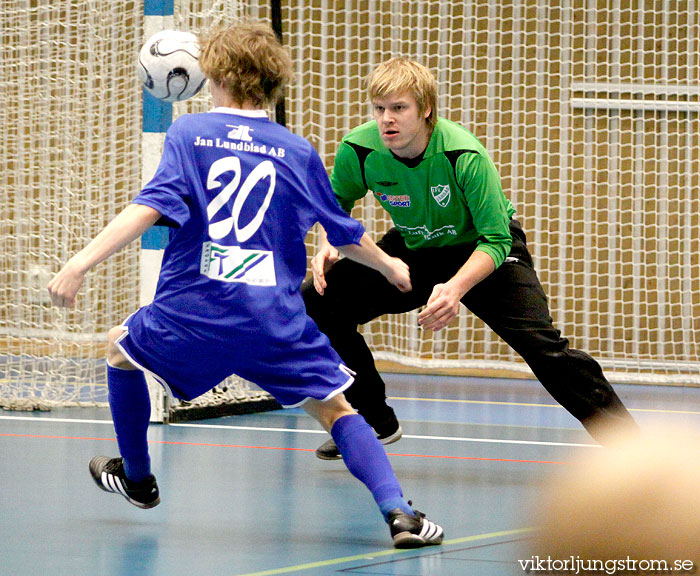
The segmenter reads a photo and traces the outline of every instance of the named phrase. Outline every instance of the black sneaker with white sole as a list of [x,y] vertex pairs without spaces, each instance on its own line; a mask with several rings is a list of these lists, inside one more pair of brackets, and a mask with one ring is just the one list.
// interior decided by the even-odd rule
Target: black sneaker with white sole
[[[332,437],[317,448],[315,453],[317,458],[324,460],[337,460],[342,458],[339,450]],[[402,427],[397,423],[397,429],[384,436],[377,436],[378,440],[384,445],[393,443],[399,440],[402,436]]]
[[389,525],[395,548],[417,548],[432,545],[438,545],[442,543],[444,536],[444,532],[442,527],[427,519],[423,513],[415,510],[413,515],[408,514],[397,508],[389,512],[387,521]]
[[134,506],[144,509],[152,508],[160,504],[159,491],[155,477],[151,475],[141,482],[134,482],[127,479],[124,470],[122,458],[111,458],[104,456],[96,456],[89,462],[89,469],[93,479],[99,488],[107,492],[118,494],[126,498]]

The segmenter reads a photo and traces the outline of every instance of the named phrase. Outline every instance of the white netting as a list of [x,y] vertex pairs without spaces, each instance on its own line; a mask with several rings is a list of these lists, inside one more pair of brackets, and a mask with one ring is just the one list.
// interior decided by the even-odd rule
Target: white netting
[[[3,2],[0,12],[3,88],[0,94],[0,128],[3,142],[0,171],[3,205],[0,227],[0,276],[5,287],[0,296],[0,404],[16,406],[26,395],[40,396],[43,403],[105,400],[104,376],[95,359],[104,357],[105,331],[131,310],[138,291],[136,270],[137,246],[125,251],[103,265],[86,280],[77,309],[66,312],[47,307],[46,283],[59,266],[102,228],[129,199],[139,178],[140,94],[132,63],[133,47],[138,44],[141,19],[138,6],[106,1],[43,3],[16,1]],[[32,408],[38,400],[31,400],[23,405]]]
[[[504,187],[524,226],[557,325],[574,345],[596,355],[614,381],[700,384],[700,193],[700,15],[698,2],[568,1],[559,3],[520,0],[483,3],[452,1],[295,2],[285,12],[299,80],[291,91],[289,125],[312,140],[330,167],[338,141],[348,130],[371,117],[360,86],[374,65],[398,54],[420,60],[434,72],[440,85],[439,114],[465,125],[481,139],[499,167]],[[369,324],[364,330],[379,358],[428,369],[498,369],[530,373],[519,357],[466,311],[450,328],[434,335],[418,331],[414,315],[389,316]],[[356,213],[376,236],[386,228],[388,220],[369,195]]]
[[[143,3],[102,0],[73,0],[55,3],[9,0],[1,6],[3,89],[0,93],[0,120],[3,142],[0,179],[4,197],[0,229],[0,278],[6,289],[0,293],[0,406],[9,410],[47,409],[55,405],[106,403],[105,358],[106,332],[133,312],[139,301],[139,244],[134,244],[96,268],[87,278],[74,311],[50,308],[46,286],[52,275],[129,202],[141,186],[141,90],[136,73],[136,59],[144,34]],[[199,31],[222,17],[229,20],[244,14],[241,2],[177,2],[174,26]],[[217,392],[235,400],[264,398],[259,391],[233,379]],[[186,105],[178,105],[177,115]]]
[[[500,170],[505,190],[518,210],[557,325],[574,345],[598,357],[612,380],[700,384],[700,278],[700,3],[569,0],[558,3],[530,0],[475,3],[458,0],[282,2],[285,42],[292,48],[298,81],[289,89],[286,103],[288,127],[310,139],[330,167],[339,140],[349,129],[370,118],[361,83],[374,65],[396,54],[421,60],[435,72],[441,89],[439,113],[468,127],[483,141]],[[3,79],[0,120],[4,143],[0,176],[5,197],[0,225],[0,273],[6,288],[0,296],[0,398],[22,397],[30,387],[47,400],[94,402],[104,397],[103,357],[105,332],[132,311],[138,298],[138,246],[103,264],[87,279],[77,310],[65,312],[47,308],[43,291],[48,277],[122,208],[140,185],[140,94],[133,62],[143,37],[142,3],[76,0],[43,6],[19,0],[7,0],[1,7]],[[453,326],[433,336],[416,330],[415,315],[388,316],[363,328],[379,357],[423,368],[528,370],[516,355],[467,312]],[[175,27],[199,32],[216,20],[230,21],[245,13],[269,19],[267,4],[201,1],[176,3]],[[369,196],[356,212],[376,238],[389,224]],[[204,95],[175,109],[175,114],[209,107]]]

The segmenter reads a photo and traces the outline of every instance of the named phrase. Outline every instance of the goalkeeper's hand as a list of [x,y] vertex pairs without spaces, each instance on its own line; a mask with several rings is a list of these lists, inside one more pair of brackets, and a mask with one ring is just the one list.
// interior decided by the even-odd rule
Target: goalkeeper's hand
[[312,258],[311,263],[314,285],[317,292],[323,296],[327,284],[325,279],[325,275],[332,265],[340,259],[340,252],[334,247],[324,238],[321,248],[316,255]]

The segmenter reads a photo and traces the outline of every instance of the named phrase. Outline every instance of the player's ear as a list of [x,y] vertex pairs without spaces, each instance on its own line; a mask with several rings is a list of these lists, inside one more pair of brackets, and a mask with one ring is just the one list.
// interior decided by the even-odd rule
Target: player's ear
[[427,120],[430,116],[432,112],[432,107],[430,106],[428,106],[424,111],[422,115],[425,120]]

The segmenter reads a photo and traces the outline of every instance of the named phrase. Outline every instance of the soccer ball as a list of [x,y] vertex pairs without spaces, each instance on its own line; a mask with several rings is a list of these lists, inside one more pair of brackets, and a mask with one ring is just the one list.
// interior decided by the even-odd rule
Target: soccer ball
[[165,30],[152,35],[145,43],[139,53],[138,71],[143,87],[156,98],[168,102],[174,102],[189,99],[199,92],[207,80],[198,64],[199,48],[196,36],[189,32]]

